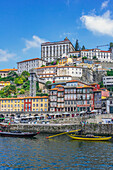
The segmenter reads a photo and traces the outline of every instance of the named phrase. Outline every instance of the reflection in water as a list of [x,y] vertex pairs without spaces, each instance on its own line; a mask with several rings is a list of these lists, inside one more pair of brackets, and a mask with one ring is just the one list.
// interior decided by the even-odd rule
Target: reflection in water
[[113,143],[111,142],[95,142],[79,141],[71,140],[66,136],[60,136],[56,138],[50,140],[46,139],[47,134],[41,134],[36,137],[37,138],[30,139],[18,138],[14,138],[0,137],[0,167],[3,169],[9,167],[13,169],[16,168],[20,168],[39,169],[44,169],[42,168],[52,169],[56,168],[57,169],[82,169],[86,168],[91,169],[113,169],[113,161],[112,157],[113,149]]

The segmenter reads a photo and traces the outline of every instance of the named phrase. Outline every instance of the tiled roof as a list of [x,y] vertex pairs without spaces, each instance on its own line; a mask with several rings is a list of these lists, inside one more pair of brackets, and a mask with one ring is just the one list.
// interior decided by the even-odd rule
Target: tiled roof
[[39,77],[42,78],[52,78],[54,76],[46,76],[44,77]]
[[0,98],[0,100],[16,100],[25,99],[23,97],[20,97],[16,98]]
[[77,80],[71,80],[66,83],[71,82],[80,82]]
[[0,81],[0,83],[10,83],[10,81]]
[[56,65],[52,65],[54,66],[48,66],[35,68],[36,69],[41,69],[50,68],[59,67]]
[[37,60],[43,60],[40,58],[35,58],[26,60],[24,60],[16,63],[21,63],[30,61]]
[[73,52],[68,52],[71,53],[79,53],[81,51],[71,51]]
[[38,98],[42,98],[40,99],[44,98],[48,98],[48,96],[37,96],[33,97],[31,96],[27,96],[29,97],[24,97],[24,99],[25,99],[34,98],[32,99]]
[[58,87],[63,87],[65,86],[59,85],[55,86]]
[[64,39],[64,41],[60,41],[52,42],[45,42],[40,45],[44,45],[47,44],[47,45],[51,44],[55,44],[56,43],[57,44],[58,42],[58,44],[67,42],[71,42],[70,41],[69,39]]
[[102,52],[111,53],[111,51],[101,51],[103,50],[99,51]]
[[17,71],[17,69],[4,69],[0,70],[0,72],[5,71]]
[[54,75],[56,73],[47,73],[45,74],[36,74],[39,75]]
[[34,97],[30,96],[28,97],[24,97],[12,98],[0,98],[0,100],[16,100],[25,99],[38,98],[42,98],[40,99],[44,98],[48,98],[48,96],[36,96]]
[[49,89],[52,90],[58,90],[58,88],[52,88],[54,89]]
[[58,76],[57,75],[54,77],[73,77],[69,75],[64,75]]

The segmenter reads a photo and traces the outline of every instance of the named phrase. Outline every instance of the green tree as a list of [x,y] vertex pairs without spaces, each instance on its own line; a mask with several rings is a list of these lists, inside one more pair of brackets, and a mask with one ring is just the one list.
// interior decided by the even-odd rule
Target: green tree
[[78,40],[76,40],[75,49],[75,51],[79,51],[80,47],[79,46]]
[[113,70],[112,69],[109,71],[107,71],[107,76],[113,76]]
[[111,50],[111,47],[113,47],[113,42],[110,42],[109,50]]
[[85,56],[81,58],[83,59],[83,60],[88,58]]
[[99,81],[100,88],[103,88],[104,87],[103,82],[102,80],[100,83]]
[[23,84],[23,79],[20,77],[18,78],[16,78],[14,82],[16,83],[14,84],[21,85]]
[[17,79],[18,75],[15,71],[11,71],[8,73],[8,77],[14,77],[15,78],[16,77]]
[[54,61],[52,61],[51,64],[52,66],[54,63]]
[[23,89],[21,89],[20,92],[20,94],[25,94],[25,90]]
[[25,76],[23,77],[28,78],[30,75],[30,73],[26,71],[23,71],[21,75],[21,76]]
[[82,47],[82,50],[86,49],[85,48],[84,44]]
[[43,67],[45,67],[45,65],[40,66]]
[[52,83],[51,81],[47,81],[45,85],[48,90],[50,87],[48,85]]
[[93,56],[93,59],[97,59],[97,57],[95,56]]

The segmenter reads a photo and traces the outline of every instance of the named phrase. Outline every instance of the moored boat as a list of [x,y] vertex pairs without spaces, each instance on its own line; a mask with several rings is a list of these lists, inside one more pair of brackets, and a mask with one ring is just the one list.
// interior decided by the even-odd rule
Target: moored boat
[[109,136],[111,137],[101,136],[85,135],[79,135],[71,134],[67,133],[66,135],[75,140],[79,140],[90,141],[107,141],[111,139],[113,137]]
[[14,131],[7,132],[3,131],[4,132],[0,131],[0,136],[7,137],[32,137],[37,135],[38,134],[40,133],[38,132],[28,132]]

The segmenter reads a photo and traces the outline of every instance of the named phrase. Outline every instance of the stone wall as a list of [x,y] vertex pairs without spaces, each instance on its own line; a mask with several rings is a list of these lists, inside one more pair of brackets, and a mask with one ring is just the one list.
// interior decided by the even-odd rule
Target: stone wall
[[113,135],[113,124],[88,124],[84,126],[80,125],[76,125],[72,124],[71,125],[65,124],[66,125],[58,124],[52,125],[48,124],[42,125],[44,124],[36,125],[26,125],[20,124],[16,125],[12,124],[11,126],[10,124],[10,130],[14,130],[29,131],[39,131],[41,133],[55,133],[64,132],[68,130],[70,131],[73,130],[79,129],[83,129],[83,132],[86,134],[93,134],[108,135]]

